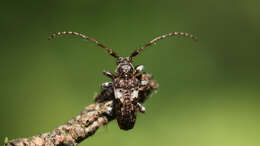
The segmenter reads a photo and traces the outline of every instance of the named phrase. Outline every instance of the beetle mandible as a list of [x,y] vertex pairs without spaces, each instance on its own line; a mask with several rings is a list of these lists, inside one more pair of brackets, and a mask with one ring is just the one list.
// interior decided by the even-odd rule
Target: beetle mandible
[[107,82],[102,84],[102,88],[108,88],[112,87],[114,91],[114,106],[115,114],[119,127],[124,130],[128,130],[133,128],[136,120],[136,115],[138,111],[142,113],[146,113],[145,107],[141,105],[138,101],[139,101],[138,95],[140,87],[147,85],[147,82],[141,80],[142,72],[144,67],[145,66],[141,65],[134,67],[131,60],[147,47],[153,44],[157,41],[171,36],[183,36],[191,38],[197,40],[195,36],[191,34],[182,32],[173,32],[162,35],[157,37],[145,44],[141,47],[134,51],[127,57],[121,57],[115,52],[93,38],[76,32],[67,31],[62,32],[58,32],[53,34],[48,38],[51,39],[61,35],[70,34],[84,39],[93,42],[100,47],[104,49],[112,56],[116,59],[117,66],[115,70],[115,74],[105,71],[103,72],[105,76],[109,77],[113,82]]

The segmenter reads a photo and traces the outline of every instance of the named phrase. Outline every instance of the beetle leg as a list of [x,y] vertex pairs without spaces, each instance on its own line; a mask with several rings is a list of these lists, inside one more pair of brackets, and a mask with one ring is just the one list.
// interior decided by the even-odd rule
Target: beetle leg
[[104,82],[106,83],[102,83],[101,87],[103,90],[108,88],[112,87],[112,82]]
[[146,110],[144,106],[139,103],[137,103],[138,109],[138,111],[142,113],[146,113]]
[[103,74],[108,77],[112,79],[116,78],[115,77],[115,75],[107,71],[103,71]]
[[138,72],[142,72],[144,68],[144,66],[143,65],[140,65],[136,66],[136,71]]
[[95,97],[95,102],[99,102],[100,103],[106,101],[113,100],[114,98],[114,93],[113,86],[112,82],[104,82],[106,83],[102,83],[101,86],[101,92],[97,95]]

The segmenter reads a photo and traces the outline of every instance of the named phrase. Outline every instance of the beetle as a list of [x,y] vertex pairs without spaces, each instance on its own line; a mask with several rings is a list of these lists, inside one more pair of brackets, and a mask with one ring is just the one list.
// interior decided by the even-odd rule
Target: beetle
[[104,70],[103,74],[112,80],[111,82],[106,82],[101,85],[103,89],[112,87],[114,94],[114,105],[115,114],[119,127],[124,130],[129,130],[133,128],[136,120],[136,116],[137,112],[145,113],[146,111],[144,106],[139,103],[138,93],[141,87],[147,85],[147,82],[141,80],[142,72],[145,66],[141,65],[135,66],[134,67],[132,59],[136,56],[147,47],[164,38],[174,36],[183,36],[191,38],[197,40],[195,36],[191,34],[182,32],[173,32],[162,35],[155,38],[134,51],[127,57],[121,57],[115,52],[93,38],[80,33],[68,31],[58,32],[53,34],[48,38],[51,39],[63,35],[70,34],[84,39],[89,40],[106,51],[113,57],[116,59],[117,66],[115,70],[115,74]]

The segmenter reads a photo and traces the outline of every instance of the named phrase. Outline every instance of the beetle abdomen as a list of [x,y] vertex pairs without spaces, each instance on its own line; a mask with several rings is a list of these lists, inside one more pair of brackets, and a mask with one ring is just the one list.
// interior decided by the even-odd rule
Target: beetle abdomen
[[115,105],[115,112],[118,124],[120,128],[121,129],[125,130],[129,130],[133,128],[136,120],[136,105],[129,101],[124,101],[123,103],[118,100],[116,100],[117,103]]

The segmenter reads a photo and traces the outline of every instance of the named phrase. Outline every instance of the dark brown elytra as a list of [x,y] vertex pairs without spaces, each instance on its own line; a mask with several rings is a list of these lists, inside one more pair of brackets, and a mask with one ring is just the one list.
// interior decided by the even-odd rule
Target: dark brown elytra
[[143,86],[147,85],[147,82],[141,80],[142,72],[144,67],[141,65],[134,67],[131,60],[147,47],[153,44],[157,41],[171,36],[183,36],[191,38],[197,40],[195,36],[191,34],[182,32],[174,32],[165,34],[155,38],[138,49],[132,52],[129,57],[122,57],[118,56],[115,52],[94,39],[88,36],[75,32],[64,32],[58,32],[50,36],[49,39],[51,39],[61,35],[70,34],[74,35],[93,42],[102,48],[103,48],[112,56],[116,59],[117,66],[114,74],[106,71],[103,72],[105,76],[109,77],[113,82],[106,82],[102,84],[102,88],[104,89],[112,87],[114,94],[114,106],[116,118],[120,129],[128,130],[133,128],[136,120],[136,115],[138,111],[144,113],[146,109],[139,103],[140,99],[138,95],[139,89]]

